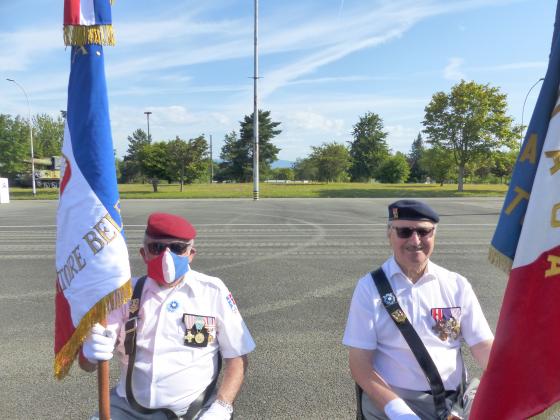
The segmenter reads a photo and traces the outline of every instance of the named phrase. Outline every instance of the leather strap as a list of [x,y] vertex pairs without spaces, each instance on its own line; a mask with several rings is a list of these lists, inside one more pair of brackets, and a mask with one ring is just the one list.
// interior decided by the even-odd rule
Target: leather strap
[[380,267],[371,274],[385,308],[393,320],[408,344],[424,373],[431,389],[438,418],[443,419],[447,418],[446,393],[441,377],[434,363],[422,341],[402,310],[387,278],[382,269]]
[[138,317],[143,287],[147,276],[142,276],[137,282],[133,291],[129,312],[129,318],[125,325],[125,354],[129,355],[126,379],[126,393],[127,399],[132,408],[143,414],[150,414],[158,412],[162,412],[170,419],[192,420],[200,410],[207,402],[216,386],[222,363],[222,358],[220,353],[218,353],[218,365],[217,372],[213,380],[201,394],[190,404],[186,413],[179,418],[175,412],[167,408],[163,408],[153,409],[145,407],[139,404],[134,397],[132,389],[132,375],[134,367],[136,352],[136,334],[138,323]]

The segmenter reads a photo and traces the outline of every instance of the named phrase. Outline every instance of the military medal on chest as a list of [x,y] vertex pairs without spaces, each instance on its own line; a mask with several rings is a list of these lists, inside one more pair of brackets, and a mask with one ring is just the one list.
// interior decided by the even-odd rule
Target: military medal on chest
[[460,323],[461,307],[450,307],[446,308],[431,308],[431,314],[436,324],[432,328],[434,331],[442,341],[451,340],[456,340],[460,334]]
[[206,347],[208,344],[213,342],[216,334],[216,323],[214,317],[190,314],[183,314],[183,322],[186,328],[184,339],[184,345],[191,347]]

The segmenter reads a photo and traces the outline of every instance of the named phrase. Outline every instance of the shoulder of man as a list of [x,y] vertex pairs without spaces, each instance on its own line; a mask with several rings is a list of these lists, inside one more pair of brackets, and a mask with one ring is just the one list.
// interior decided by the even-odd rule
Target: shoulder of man
[[431,274],[435,275],[438,280],[446,283],[447,284],[451,283],[456,285],[461,288],[470,286],[469,281],[464,276],[459,273],[452,271],[437,264],[430,260],[429,265],[430,263],[429,269]]
[[223,281],[220,278],[202,273],[195,270],[191,269],[188,274],[190,278],[186,281],[193,281],[198,285],[204,287],[208,287],[217,289],[224,292],[227,291],[229,292],[227,287]]

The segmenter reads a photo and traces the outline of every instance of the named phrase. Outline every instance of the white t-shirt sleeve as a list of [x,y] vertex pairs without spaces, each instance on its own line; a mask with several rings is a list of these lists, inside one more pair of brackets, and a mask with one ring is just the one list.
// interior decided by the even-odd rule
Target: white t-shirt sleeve
[[368,350],[373,350],[377,348],[377,335],[375,325],[375,314],[373,282],[369,273],[359,281],[354,291],[350,306],[346,327],[343,338],[343,344],[347,346]]
[[253,351],[255,347],[255,343],[245,323],[240,314],[233,296],[227,287],[223,286],[218,295],[217,310],[218,314],[217,327],[217,338],[221,354],[225,358],[239,357]]
[[463,291],[463,312],[461,318],[461,329],[463,338],[468,345],[470,347],[484,341],[494,338],[493,334],[484,315],[479,302],[469,282]]

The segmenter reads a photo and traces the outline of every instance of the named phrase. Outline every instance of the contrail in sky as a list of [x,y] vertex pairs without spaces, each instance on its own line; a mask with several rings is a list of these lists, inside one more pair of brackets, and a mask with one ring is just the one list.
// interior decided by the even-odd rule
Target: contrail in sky
[[341,0],[340,6],[339,9],[339,17],[340,17],[342,10],[344,6],[344,0]]

